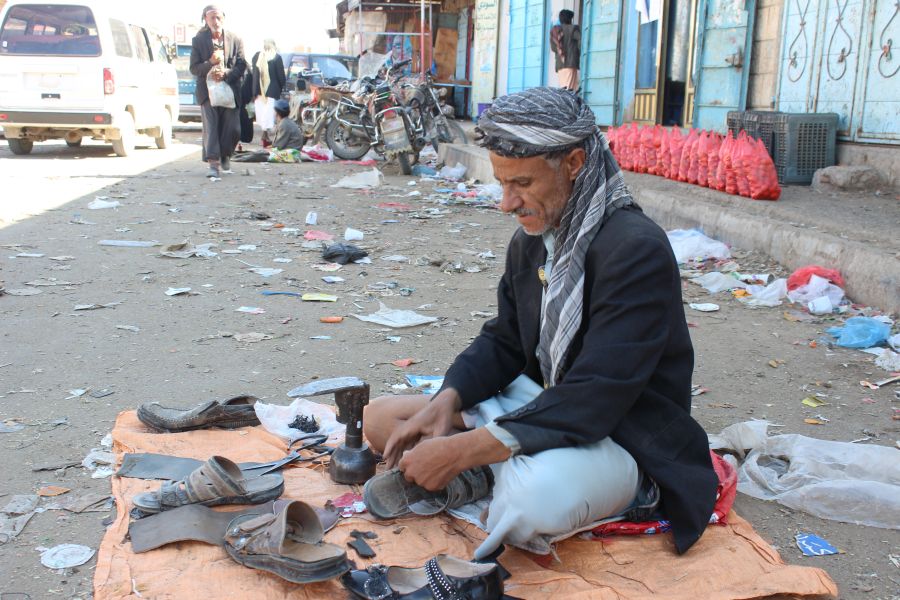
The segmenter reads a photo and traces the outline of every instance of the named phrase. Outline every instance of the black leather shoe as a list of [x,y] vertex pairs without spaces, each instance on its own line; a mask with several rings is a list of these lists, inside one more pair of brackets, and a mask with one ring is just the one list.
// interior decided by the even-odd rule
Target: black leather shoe
[[355,570],[345,574],[342,578],[343,585],[357,597],[367,600],[501,600],[504,587],[499,565],[495,563],[472,563],[445,554],[431,559],[421,568],[388,567],[375,565],[366,570]]

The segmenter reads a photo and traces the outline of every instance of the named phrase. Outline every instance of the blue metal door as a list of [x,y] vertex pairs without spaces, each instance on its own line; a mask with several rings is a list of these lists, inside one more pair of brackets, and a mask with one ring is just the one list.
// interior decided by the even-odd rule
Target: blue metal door
[[814,111],[814,61],[818,30],[817,24],[818,20],[819,0],[788,0],[785,13],[784,31],[780,70],[780,81],[778,109],[785,112],[794,112],[801,113]]
[[693,127],[725,132],[727,111],[745,109],[751,54],[753,25],[756,0],[703,0],[699,10],[698,46],[694,80],[696,89]]
[[[868,16],[865,38],[870,43],[860,46],[863,51],[860,57],[861,67],[854,119],[851,129],[852,139],[861,141],[900,142],[900,3],[896,0],[869,0],[866,12]],[[899,48],[892,48],[896,42]]]
[[581,80],[584,99],[595,114],[599,125],[616,125],[617,75],[619,64],[619,43],[621,23],[621,9],[619,0],[584,0],[582,22]]
[[508,67],[507,92],[512,93],[526,88],[544,85],[545,64],[544,41],[549,32],[546,27],[544,0],[510,0],[509,60]]

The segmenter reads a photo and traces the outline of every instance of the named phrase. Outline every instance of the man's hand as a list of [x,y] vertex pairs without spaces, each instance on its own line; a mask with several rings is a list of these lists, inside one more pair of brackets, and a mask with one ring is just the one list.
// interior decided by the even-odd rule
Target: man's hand
[[224,69],[220,66],[216,66],[211,69],[210,73],[214,81],[221,81],[224,79],[225,73]]
[[455,389],[449,388],[443,390],[434,397],[429,404],[393,431],[385,446],[384,455],[388,468],[392,468],[398,464],[404,451],[416,445],[421,439],[447,436],[453,429],[453,419],[456,413],[460,411],[461,400]]
[[210,59],[210,63],[213,65],[218,65],[223,62],[224,58],[224,54],[223,50],[219,49],[214,51]]
[[407,480],[432,491],[443,489],[455,477],[466,470],[479,466],[501,462],[508,459],[510,455],[510,450],[483,427],[445,437],[423,440],[412,449],[404,453],[399,463],[399,467]]

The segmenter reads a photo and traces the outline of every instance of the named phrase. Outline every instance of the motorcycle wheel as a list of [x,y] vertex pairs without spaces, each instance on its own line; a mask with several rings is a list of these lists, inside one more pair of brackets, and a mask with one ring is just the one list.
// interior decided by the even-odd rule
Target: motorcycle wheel
[[397,155],[397,156],[401,171],[403,175],[412,175],[412,171],[413,155],[410,153],[401,153]]
[[[367,153],[371,145],[367,137],[364,137],[353,132],[346,132],[339,121],[333,118],[329,123],[325,133],[326,142],[328,146],[338,158],[345,160],[359,160]],[[346,119],[349,121],[353,117]]]

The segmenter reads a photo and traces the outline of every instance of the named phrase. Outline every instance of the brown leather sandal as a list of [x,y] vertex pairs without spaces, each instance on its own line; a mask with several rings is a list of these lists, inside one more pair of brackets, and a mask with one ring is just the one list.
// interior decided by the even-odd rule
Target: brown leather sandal
[[270,572],[286,580],[297,583],[309,583],[335,578],[349,571],[352,567],[344,550],[340,547],[323,541],[323,527],[313,508],[301,501],[292,501],[276,514],[244,514],[233,519],[229,524],[225,534],[224,546],[227,553],[237,562],[247,567]]
[[182,481],[165,481],[156,492],[149,492],[136,495],[132,500],[134,507],[143,512],[151,514],[186,505],[193,504],[212,506],[227,504],[258,504],[277,499],[284,491],[284,478],[279,472],[246,479],[238,465],[226,458],[219,456],[213,456]]

